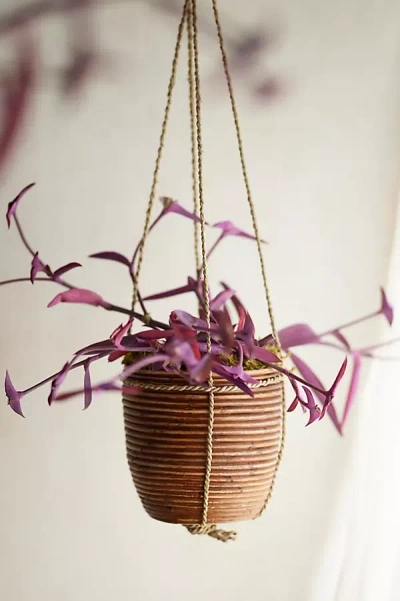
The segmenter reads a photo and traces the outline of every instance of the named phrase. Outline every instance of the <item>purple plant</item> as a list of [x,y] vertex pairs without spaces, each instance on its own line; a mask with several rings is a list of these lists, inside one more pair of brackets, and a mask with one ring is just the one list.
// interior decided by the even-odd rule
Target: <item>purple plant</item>
[[[308,425],[323,418],[327,414],[337,430],[341,434],[357,391],[362,360],[375,357],[374,351],[383,345],[370,346],[366,348],[353,349],[342,331],[382,314],[391,325],[393,321],[393,310],[382,288],[380,308],[366,316],[319,334],[306,324],[294,324],[279,331],[280,346],[295,369],[284,368],[277,343],[270,334],[260,338],[256,336],[253,320],[234,291],[224,283],[220,292],[210,300],[210,324],[207,323],[201,270],[184,285],[143,298],[138,294],[141,312],[112,304],[93,291],[76,287],[65,280],[63,276],[82,265],[74,261],[54,270],[40,256],[28,242],[18,217],[18,204],[34,184],[30,184],[24,188],[9,205],[6,216],[8,227],[14,222],[22,242],[31,257],[30,276],[3,281],[0,285],[23,282],[47,281],[55,283],[64,289],[49,302],[48,307],[63,303],[80,303],[127,315],[127,322],[119,325],[107,338],[82,348],[57,373],[21,392],[15,388],[7,371],[5,381],[5,391],[11,408],[22,417],[21,399],[44,384],[50,384],[49,404],[69,399],[77,395],[83,395],[85,409],[91,404],[93,392],[109,390],[121,390],[121,382],[142,369],[164,370],[178,374],[187,382],[203,386],[207,390],[210,374],[220,375],[249,395],[253,396],[251,385],[257,382],[250,371],[263,367],[268,367],[285,376],[291,384],[295,396],[288,409],[289,413],[297,407],[308,413]],[[307,345],[323,345],[339,350],[345,357],[330,387],[326,388],[315,373],[292,349]],[[193,315],[181,309],[172,310],[167,324],[152,318],[145,305],[151,301],[190,293],[195,295],[199,308],[199,315]],[[123,371],[107,381],[92,386],[90,371],[91,363],[104,359],[111,361],[125,359]],[[131,260],[116,251],[105,251],[90,255],[93,258],[117,262],[125,267],[131,280],[135,282],[136,262],[140,241]],[[198,217],[171,199],[162,198],[163,208],[150,227],[149,234],[166,215],[174,214],[189,220],[198,221]],[[342,416],[339,418],[333,400],[349,360],[353,364],[348,392]],[[213,253],[227,236],[239,236],[254,240],[252,236],[228,221],[222,221],[209,226],[221,232],[207,257]],[[83,389],[60,393],[60,389],[70,371],[83,367]],[[143,323],[145,328],[131,334],[131,328],[134,321]]]

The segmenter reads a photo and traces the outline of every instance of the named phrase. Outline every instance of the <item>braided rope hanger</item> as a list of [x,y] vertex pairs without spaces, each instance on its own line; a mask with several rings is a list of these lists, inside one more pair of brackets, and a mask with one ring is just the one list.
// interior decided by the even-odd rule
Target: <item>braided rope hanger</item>
[[[192,171],[192,181],[194,213],[200,217],[200,238],[197,223],[194,224],[194,241],[195,261],[197,272],[201,269],[203,281],[204,302],[206,322],[210,325],[211,317],[205,233],[206,224],[204,210],[204,193],[203,182],[201,106],[197,13],[197,0],[185,0],[179,25],[167,95],[166,103],[150,193],[139,251],[134,281],[132,304],[133,311],[138,298],[139,277],[143,261],[144,249],[148,233],[166,135],[176,77],[178,63],[185,22],[187,26],[188,42],[188,70]],[[256,242],[264,290],[271,326],[271,331],[279,353],[282,358],[282,351],[276,327],[255,210],[249,183],[237,110],[216,0],[211,0],[218,39],[234,122],[243,178]],[[207,434],[207,453],[203,492],[203,507],[201,524],[186,527],[193,534],[206,534],[224,542],[235,539],[237,533],[217,529],[216,525],[207,523],[213,452],[214,402],[213,376],[211,371],[208,380],[209,414]],[[277,473],[282,457],[286,433],[285,389],[283,385],[281,414],[282,426],[282,433],[274,475],[266,498],[259,515],[264,511],[272,495]],[[207,338],[207,352],[211,352],[211,337],[208,331]]]

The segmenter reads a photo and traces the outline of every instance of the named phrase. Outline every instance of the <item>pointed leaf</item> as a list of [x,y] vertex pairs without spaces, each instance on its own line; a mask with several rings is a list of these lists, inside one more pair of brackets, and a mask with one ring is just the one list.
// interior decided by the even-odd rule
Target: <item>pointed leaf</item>
[[66,273],[74,269],[83,266],[79,263],[75,262],[71,262],[61,267],[54,271],[55,272],[53,274],[56,280]]
[[351,351],[351,348],[349,343],[346,338],[341,332],[338,328],[337,330],[332,331],[332,335],[347,349],[345,350]]
[[38,252],[36,252],[33,257],[31,264],[30,276],[30,280],[33,284],[36,278],[38,273],[42,272],[51,277],[52,273],[49,267],[49,266],[44,264],[39,257]]
[[143,300],[146,301],[156,300],[171,297],[176,296],[187,293],[192,291],[192,290],[191,286],[187,285],[181,287],[172,289],[167,291],[151,295],[144,298]]
[[84,409],[86,410],[90,405],[92,401],[92,390],[90,372],[90,361],[89,361],[85,363],[84,368]]
[[[227,220],[228,221],[222,221],[215,223],[212,227],[222,230],[223,237],[230,236],[237,236],[242,237],[253,240],[257,240],[255,236],[250,234],[239,228],[231,221]],[[266,244],[266,241],[260,240],[261,242]]]
[[110,304],[106,302],[103,298],[96,293],[92,291],[84,289],[74,288],[58,294],[48,305],[48,307],[52,307],[60,303],[79,303],[86,304],[94,306],[100,306],[107,309],[110,308]]
[[16,413],[22,417],[24,417],[21,406],[21,399],[23,395],[18,391],[15,388],[13,384],[9,375],[8,371],[6,371],[4,388],[5,386],[5,392],[8,399],[8,403],[12,410]]
[[122,324],[115,329],[111,335],[110,338],[114,343],[116,347],[120,349],[122,340],[128,332],[130,329],[134,320],[134,317],[132,317],[124,324]]
[[209,354],[205,354],[189,371],[191,380],[196,383],[202,384],[206,382],[209,376],[211,369],[213,361],[213,357]]
[[121,254],[117,252],[111,251],[104,251],[102,252],[101,252],[90,255],[90,258],[94,258],[108,260],[120,263],[130,268],[130,262],[128,258]]
[[255,345],[253,351],[253,357],[267,364],[270,363],[277,363],[281,362],[281,360],[276,354],[269,350]]
[[287,327],[279,331],[279,338],[282,348],[286,351],[292,347],[297,346],[318,342],[319,338],[312,328],[306,324],[302,323],[298,323]]
[[190,219],[195,222],[200,223],[200,217],[193,213],[187,210],[183,207],[177,202],[168,197],[160,197],[160,200],[164,206],[162,213],[163,216],[169,213],[174,213]]
[[210,301],[210,310],[213,311],[217,311],[224,307],[227,302],[235,295],[234,291],[230,289],[226,289],[222,291],[215,297]]
[[[321,381],[306,363],[298,356],[291,352],[290,359],[297,369],[303,378],[311,384],[319,388],[323,389],[325,388]],[[334,405],[330,404],[327,409],[328,414],[338,432],[342,435],[342,429]],[[325,401],[325,396],[315,390],[315,395],[318,399],[322,405]]]
[[313,394],[309,388],[303,386],[303,389],[307,397],[307,401],[306,407],[309,411],[310,415],[309,420],[306,425],[307,426],[311,425],[311,424],[320,419],[321,412],[315,401]]
[[56,397],[58,393],[58,390],[66,378],[70,369],[72,365],[71,363],[67,362],[53,380],[51,386],[51,390],[48,399],[48,404],[51,405],[53,401]]
[[332,385],[329,390],[323,405],[321,414],[321,418],[324,416],[328,406],[330,405],[335,395],[338,386],[343,377],[346,370],[348,361],[346,356]]
[[386,295],[385,291],[382,287],[381,290],[381,306],[380,313],[384,315],[390,325],[392,325],[394,318],[394,311],[393,307],[389,302]]
[[8,204],[8,209],[6,214],[6,218],[8,227],[9,229],[11,224],[11,219],[15,214],[17,210],[19,202],[29,189],[31,189],[35,184],[36,183],[32,183],[28,185],[15,197],[15,199]]

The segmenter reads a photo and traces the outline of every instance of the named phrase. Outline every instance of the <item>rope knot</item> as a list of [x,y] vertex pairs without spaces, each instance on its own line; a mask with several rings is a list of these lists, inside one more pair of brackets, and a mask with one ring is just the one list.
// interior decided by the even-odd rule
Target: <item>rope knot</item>
[[186,526],[189,533],[193,535],[207,535],[218,540],[222,542],[235,541],[237,534],[235,531],[229,531],[216,528],[218,527],[214,524],[208,524],[206,525],[194,525]]

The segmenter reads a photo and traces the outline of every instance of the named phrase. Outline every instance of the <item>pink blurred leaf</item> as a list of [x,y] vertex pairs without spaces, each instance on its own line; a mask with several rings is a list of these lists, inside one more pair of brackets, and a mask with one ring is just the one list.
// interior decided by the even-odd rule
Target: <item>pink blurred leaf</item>
[[350,345],[346,338],[341,332],[339,329],[332,331],[332,334],[349,352],[351,349]]
[[24,120],[28,106],[29,101],[34,89],[36,64],[36,47],[32,37],[25,35],[24,39],[19,39],[16,45],[17,59],[18,62],[15,71],[12,76],[3,81],[3,88],[2,92],[3,96],[3,125],[0,134],[0,169],[4,168],[6,162],[14,148]]
[[287,351],[290,347],[299,346],[307,344],[319,342],[319,338],[317,334],[313,331],[311,327],[306,324],[302,323],[298,323],[287,327],[279,331],[279,338],[282,348]]
[[190,371],[190,379],[194,382],[201,384],[207,381],[212,367],[213,359],[212,355],[206,353],[194,366]]

